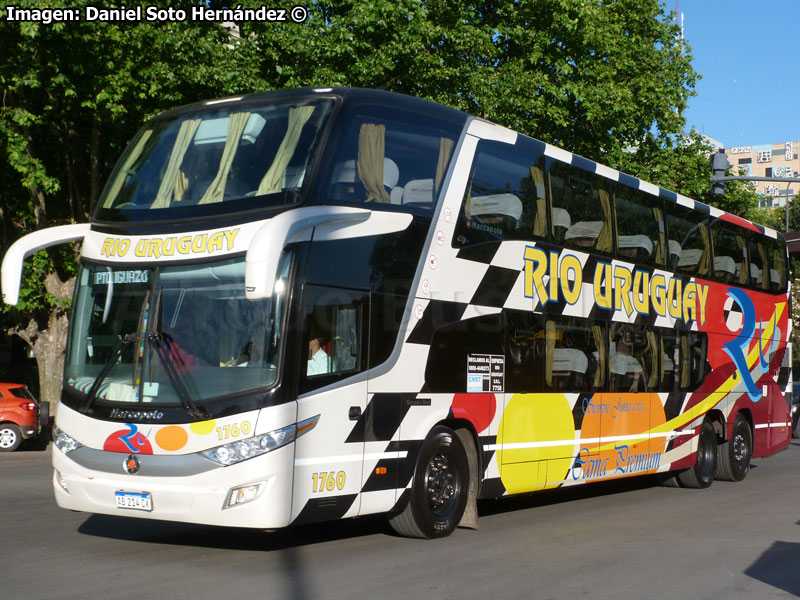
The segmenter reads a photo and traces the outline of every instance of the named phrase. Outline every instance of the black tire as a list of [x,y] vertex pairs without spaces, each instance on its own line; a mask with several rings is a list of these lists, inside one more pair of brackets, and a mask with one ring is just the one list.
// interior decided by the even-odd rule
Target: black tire
[[10,452],[16,450],[20,445],[22,441],[22,436],[20,428],[16,425],[12,423],[4,423],[0,425],[0,452]]
[[746,476],[748,472],[753,449],[753,436],[747,419],[740,412],[735,419],[731,439],[719,445],[717,453],[717,463],[714,478],[725,481],[742,481]]
[[709,487],[713,482],[717,459],[717,437],[713,427],[707,420],[702,424],[698,440],[697,456],[695,465],[691,468],[681,472],[677,476],[679,482],[682,487],[700,489]]
[[50,401],[39,401],[39,423],[42,430],[47,430],[50,424],[50,416],[49,412],[50,406]]
[[792,435],[793,438],[800,438],[800,419],[796,415],[793,420]]
[[447,427],[437,426],[431,432],[423,443],[418,456],[406,505],[401,512],[390,517],[389,522],[393,529],[402,536],[428,539],[449,536],[458,525],[464,512],[467,500],[469,485],[469,464],[464,447],[456,433]]

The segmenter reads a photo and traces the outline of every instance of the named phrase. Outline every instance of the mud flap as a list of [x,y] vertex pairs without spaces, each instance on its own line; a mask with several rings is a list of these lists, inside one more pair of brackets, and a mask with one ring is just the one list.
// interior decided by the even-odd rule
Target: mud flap
[[477,506],[477,494],[480,474],[479,473],[477,454],[474,438],[469,430],[460,427],[456,432],[466,452],[469,466],[469,486],[466,505],[463,515],[459,523],[458,527],[467,528],[477,530],[479,527],[479,518]]

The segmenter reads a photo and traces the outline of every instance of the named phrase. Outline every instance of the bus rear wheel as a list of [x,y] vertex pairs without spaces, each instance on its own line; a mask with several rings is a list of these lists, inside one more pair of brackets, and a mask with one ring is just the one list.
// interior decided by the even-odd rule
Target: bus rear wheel
[[717,464],[714,478],[725,481],[742,481],[748,473],[753,446],[752,433],[746,418],[740,412],[735,419],[731,439],[718,446]]
[[457,434],[452,430],[443,426],[436,426],[422,444],[415,468],[408,502],[401,512],[390,517],[390,524],[397,533],[406,537],[425,538],[438,538],[450,535],[459,524],[465,509],[469,484],[469,467],[465,449]]
[[682,487],[700,489],[709,487],[713,482],[717,459],[717,437],[713,427],[710,422],[707,421],[702,424],[698,440],[697,456],[695,465],[691,468],[681,472],[677,476],[679,482]]

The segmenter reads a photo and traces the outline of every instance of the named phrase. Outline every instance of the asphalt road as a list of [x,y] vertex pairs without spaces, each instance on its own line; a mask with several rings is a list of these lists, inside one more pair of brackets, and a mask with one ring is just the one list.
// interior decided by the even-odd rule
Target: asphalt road
[[481,527],[478,531],[459,530],[447,539],[431,541],[396,538],[381,518],[352,520],[271,532],[218,528],[75,513],[58,509],[52,497],[50,459],[52,447],[0,454],[0,599],[122,599],[367,598],[492,598],[625,600],[630,599],[759,599],[800,597],[800,444],[795,440],[788,450],[770,458],[757,460],[746,480],[740,483],[715,482],[709,490],[662,489],[646,478],[549,492],[527,497],[480,503]]

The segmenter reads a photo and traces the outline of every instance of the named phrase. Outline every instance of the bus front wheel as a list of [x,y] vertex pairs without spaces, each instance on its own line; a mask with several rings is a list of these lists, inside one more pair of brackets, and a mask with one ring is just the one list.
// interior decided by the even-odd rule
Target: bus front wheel
[[423,443],[419,453],[413,476],[408,502],[401,512],[390,517],[390,524],[397,533],[406,537],[425,538],[438,538],[450,535],[459,524],[466,506],[469,483],[469,465],[464,447],[457,434],[449,428],[437,425],[431,432]]
[[698,440],[697,455],[695,465],[691,468],[681,472],[676,475],[681,486],[687,488],[708,488],[713,482],[717,459],[717,437],[713,427],[710,422],[707,421],[702,424]]

